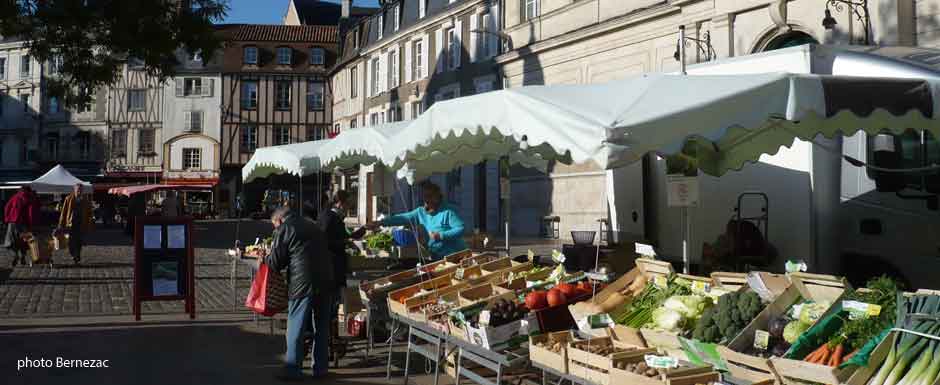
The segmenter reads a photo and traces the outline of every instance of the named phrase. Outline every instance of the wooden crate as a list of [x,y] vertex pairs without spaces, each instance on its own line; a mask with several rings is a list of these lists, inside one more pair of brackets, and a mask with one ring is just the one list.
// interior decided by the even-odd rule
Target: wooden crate
[[[893,345],[900,336],[900,332],[891,331],[871,353],[869,357],[869,365],[862,367],[858,367],[848,378],[845,382],[846,385],[866,385],[872,377],[876,374],[880,367],[887,357]],[[911,365],[914,365],[912,360]]]
[[459,307],[459,300],[458,293],[467,286],[458,284],[453,285],[437,290],[430,295],[421,298],[417,301],[413,301],[408,304],[407,318],[422,322],[426,322],[429,318],[437,313],[428,314],[422,310],[427,305],[437,303],[442,300],[446,302],[454,303],[455,307]]
[[641,355],[633,355],[621,357],[614,359],[613,366],[610,370],[610,380],[609,385],[683,385],[706,384],[719,380],[719,375],[713,368],[709,367],[680,366],[680,368],[670,369],[656,377],[648,377],[617,368],[618,364],[623,363],[628,364],[641,362],[645,360],[645,354]]
[[607,335],[615,340],[630,346],[645,347],[649,347],[644,339],[640,330],[617,324],[614,325],[614,326],[604,329]]
[[[567,351],[569,366],[573,363],[578,363],[598,368],[604,370],[609,370],[612,366],[613,359],[620,357],[628,356],[640,352],[644,354],[655,354],[655,349],[651,349],[634,346],[615,340],[610,337],[598,337],[585,340],[572,341],[567,344]],[[595,344],[602,346],[612,346],[616,348],[632,349],[628,351],[624,351],[606,355],[599,355],[577,347],[584,343]]]
[[508,293],[511,291],[489,283],[485,283],[473,287],[469,287],[459,292],[458,298],[460,306],[468,306],[488,299],[492,297]]
[[[558,371],[565,374],[569,373],[568,369],[567,344],[575,339],[570,331],[563,331],[530,336],[529,342],[529,349],[530,361],[548,367],[553,368]],[[561,343],[561,351],[557,353],[537,345],[544,342]]]
[[[432,296],[435,291],[441,289],[452,286],[452,274],[447,275],[427,280],[420,283],[390,292],[388,296],[388,307],[391,312],[404,316],[408,316],[408,308],[415,305]],[[426,292],[423,294],[417,294],[423,291]]]
[[505,257],[484,264],[481,266],[484,272],[491,274],[503,270],[508,269],[515,265],[517,265],[520,263],[515,262],[509,257]]
[[[775,302],[774,307],[775,314],[769,314],[760,319],[764,326],[756,325],[754,329],[765,327],[771,319],[782,314],[797,300],[801,297],[816,302],[829,301],[832,305],[823,317],[827,316],[839,309],[836,305],[851,288],[847,281],[843,278],[834,276],[802,273],[796,273],[791,275],[792,286],[785,291]],[[836,384],[847,378],[853,369],[841,370],[824,365],[814,364],[797,359],[774,357],[771,360],[771,366],[776,372],[781,381],[786,384],[800,384],[810,382],[829,384]],[[753,338],[753,332],[749,335],[742,333],[741,337],[744,341],[732,342],[732,346],[746,346],[748,338]]]
[[390,291],[394,291],[403,287],[412,285],[420,281],[420,277],[417,271],[413,269],[400,272],[371,281],[365,282],[359,285],[360,298],[366,303],[377,300],[384,300]]
[[[641,328],[640,331],[646,344],[650,347],[663,349],[665,353],[671,356],[682,359],[686,357],[679,340],[678,335],[667,332],[645,328]],[[714,281],[709,277],[703,277],[681,274],[677,274],[677,277],[683,278],[693,282],[701,282],[707,285],[714,285]]]
[[[660,275],[668,275],[674,272],[670,263],[663,261],[659,261],[648,259],[636,259],[634,268],[629,271],[599,292],[597,292],[589,302],[581,302],[569,305],[569,311],[575,320],[580,320],[594,314],[593,308],[592,304],[603,304],[613,296],[617,295],[626,290],[638,279],[649,280],[651,276]],[[627,297],[627,302],[631,299]]]

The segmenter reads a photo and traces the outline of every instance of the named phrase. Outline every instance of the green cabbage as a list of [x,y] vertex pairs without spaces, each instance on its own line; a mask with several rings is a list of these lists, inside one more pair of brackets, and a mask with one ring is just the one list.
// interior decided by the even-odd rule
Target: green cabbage
[[807,330],[808,330],[811,325],[806,324],[801,321],[792,321],[786,325],[783,332],[783,337],[786,342],[792,344],[796,341],[801,334]]
[[820,302],[818,303],[808,303],[802,306],[799,316],[799,320],[803,323],[811,326],[821,319],[830,306],[830,304],[826,302]]
[[683,317],[689,319],[696,320],[701,317],[705,310],[712,303],[708,298],[695,295],[690,295],[686,296],[674,296],[669,298],[664,302],[663,307],[678,312]]

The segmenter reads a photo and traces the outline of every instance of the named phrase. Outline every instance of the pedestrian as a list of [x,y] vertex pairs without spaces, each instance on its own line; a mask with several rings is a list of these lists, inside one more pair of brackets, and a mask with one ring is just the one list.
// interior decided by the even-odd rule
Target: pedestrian
[[379,222],[368,224],[367,227],[374,228],[381,226],[397,226],[412,225],[416,222],[427,231],[427,246],[432,258],[437,261],[445,256],[467,249],[466,244],[463,239],[464,224],[457,211],[453,206],[443,201],[443,196],[439,186],[429,182],[425,182],[422,187],[422,191],[425,205],[408,212],[392,215]]
[[344,190],[337,190],[330,202],[329,207],[325,207],[318,216],[317,222],[326,235],[329,249],[333,256],[333,268],[336,286],[336,291],[331,315],[331,319],[336,320],[338,313],[338,308],[342,292],[346,285],[346,278],[348,273],[349,257],[346,251],[346,244],[349,239],[360,239],[366,233],[366,228],[362,227],[351,233],[346,226],[344,221],[346,217],[350,198],[350,194]]
[[329,360],[330,318],[333,301],[331,297],[334,289],[334,271],[332,265],[332,256],[329,250],[325,234],[313,221],[291,211],[290,207],[286,206],[275,209],[271,216],[271,221],[275,229],[270,253],[262,261],[277,272],[286,269],[289,296],[285,364],[284,372],[276,377],[283,381],[301,381],[304,356],[304,331],[312,329],[313,333],[312,355],[313,359],[312,373],[315,378],[322,378],[327,375]]
[[32,231],[33,225],[39,218],[38,214],[39,208],[38,199],[29,186],[22,186],[10,199],[4,206],[4,221],[7,225],[4,241],[4,247],[10,249],[15,255],[11,266],[15,266],[20,262],[26,265],[26,245],[22,238],[23,233]]
[[161,211],[161,215],[165,217],[177,217],[182,215],[179,202],[176,195],[176,191],[167,191],[165,199],[163,201]]
[[134,237],[135,233],[136,218],[139,216],[146,216],[146,203],[144,193],[138,193],[130,196],[128,202],[126,211],[127,211],[125,234]]
[[73,188],[73,192],[67,196],[63,202],[58,225],[59,231],[66,231],[68,234],[68,250],[76,265],[81,262],[81,253],[83,245],[83,240],[86,233],[91,231],[92,221],[91,200],[82,193],[82,184],[76,184]]

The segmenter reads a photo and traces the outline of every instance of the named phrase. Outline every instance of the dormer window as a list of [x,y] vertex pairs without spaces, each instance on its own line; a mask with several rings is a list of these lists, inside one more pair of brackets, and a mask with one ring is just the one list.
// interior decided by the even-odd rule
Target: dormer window
[[325,49],[318,47],[313,47],[310,52],[310,65],[325,65]]
[[250,65],[258,65],[258,52],[257,47],[252,46],[248,46],[244,48],[243,57],[243,63]]
[[195,62],[202,62],[202,55],[201,50],[197,50],[191,54],[190,61]]
[[289,47],[277,47],[277,63],[280,65],[292,65],[292,49]]
[[378,15],[377,20],[378,39],[382,39],[383,38],[384,28],[384,12]]
[[142,59],[134,57],[130,57],[127,63],[129,68],[132,69],[140,69],[144,67],[144,62]]

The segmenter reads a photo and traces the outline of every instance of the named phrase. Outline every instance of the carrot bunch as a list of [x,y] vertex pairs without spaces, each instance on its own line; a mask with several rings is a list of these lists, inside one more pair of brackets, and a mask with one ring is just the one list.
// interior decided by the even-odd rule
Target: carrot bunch
[[829,343],[824,343],[819,348],[812,352],[804,358],[804,361],[811,363],[835,367],[849,360],[856,352],[845,355],[845,349],[843,344],[837,344],[833,349]]

